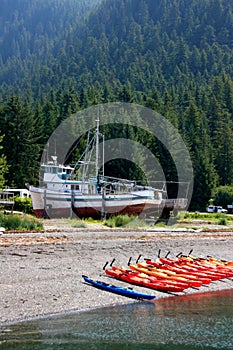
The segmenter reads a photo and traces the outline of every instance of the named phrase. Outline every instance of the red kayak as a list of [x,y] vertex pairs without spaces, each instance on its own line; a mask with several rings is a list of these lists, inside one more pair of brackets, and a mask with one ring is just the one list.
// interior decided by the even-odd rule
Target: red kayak
[[173,271],[168,270],[164,269],[156,269],[156,267],[151,266],[151,267],[144,265],[146,264],[138,263],[138,266],[132,265],[129,266],[134,270],[137,270],[153,276],[159,276],[175,281],[185,282],[190,284],[190,286],[195,287],[199,287],[203,284],[208,284],[212,281],[208,278],[198,278],[195,276],[190,276],[189,274],[185,273],[186,274],[179,273],[179,274]]
[[187,283],[189,284],[189,287],[200,287],[203,283],[202,281],[195,279],[187,278],[187,276],[185,277],[177,275],[170,275],[161,271],[158,271],[150,269],[140,267],[136,265],[130,265],[130,268],[137,271],[142,272],[150,276],[154,276],[163,279],[175,281]]
[[148,288],[149,288],[164,292],[183,292],[184,288],[183,287],[175,286],[165,282],[161,281],[152,282],[151,279],[147,278],[143,278],[136,274],[130,273],[123,273],[119,270],[107,270],[109,269],[105,270],[106,274],[117,279],[133,284],[134,284]]
[[233,261],[226,261],[218,260],[212,257],[209,257],[208,260],[208,262],[215,264],[216,266],[220,266],[228,268],[232,270],[233,272]]
[[209,284],[212,280],[216,280],[221,279],[226,277],[226,275],[218,273],[214,273],[210,271],[208,271],[198,270],[197,268],[193,268],[184,264],[179,264],[181,265],[175,264],[171,265],[161,264],[156,263],[147,260],[146,262],[149,266],[153,266],[159,270],[172,271],[177,274],[184,277],[188,277],[192,276],[192,278],[196,278],[201,280],[204,284]]
[[177,281],[174,281],[170,279],[166,279],[159,277],[152,276],[148,276],[147,274],[134,270],[131,270],[123,268],[112,266],[112,268],[114,271],[119,270],[123,273],[126,274],[131,274],[139,276],[139,277],[148,278],[153,282],[160,282],[162,281],[174,286],[177,286],[186,289],[190,287],[189,283]]
[[201,269],[205,270],[206,269],[215,273],[215,272],[225,274],[226,278],[233,277],[233,270],[232,270],[228,268],[217,266],[211,265],[213,264],[208,264],[208,262],[205,262],[199,261],[198,260],[194,262],[193,266],[197,266],[200,270]]
[[189,272],[192,272],[205,273],[210,279],[215,280],[231,277],[233,277],[233,271],[230,271],[230,269],[225,269],[222,267],[215,266],[215,267],[206,260],[200,259],[194,259],[183,257],[174,260],[166,258],[160,258],[161,263],[166,265],[185,269]]

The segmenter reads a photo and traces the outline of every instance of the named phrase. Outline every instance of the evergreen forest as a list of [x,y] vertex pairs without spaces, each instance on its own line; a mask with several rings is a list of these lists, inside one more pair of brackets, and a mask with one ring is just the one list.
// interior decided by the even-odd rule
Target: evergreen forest
[[[0,6],[0,187],[24,187],[26,182],[37,184],[39,166],[43,148],[50,135],[61,122],[74,113],[96,104],[112,102],[128,102],[147,107],[163,115],[180,133],[191,155],[194,173],[194,188],[190,209],[195,210],[204,210],[214,190],[220,186],[233,186],[233,0],[51,0],[1,0]],[[168,180],[172,181],[176,177],[174,169],[169,165],[167,152],[151,137],[144,141],[145,146],[153,151],[162,164]],[[133,165],[128,164],[129,170],[125,173],[125,164],[123,160],[111,166],[107,165],[108,175],[125,177],[134,173]],[[144,137],[132,129],[130,133],[132,139],[137,140]],[[117,137],[106,129],[107,137]],[[125,129],[121,129],[122,134],[129,132]]]

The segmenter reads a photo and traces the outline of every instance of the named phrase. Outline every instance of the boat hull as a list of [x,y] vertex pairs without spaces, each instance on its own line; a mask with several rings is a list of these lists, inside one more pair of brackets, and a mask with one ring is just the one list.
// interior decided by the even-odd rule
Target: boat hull
[[145,193],[140,196],[132,193],[106,196],[103,201],[101,194],[85,195],[80,193],[62,192],[47,190],[31,186],[29,187],[31,195],[34,213],[38,217],[74,217],[85,218],[90,217],[97,218],[101,218],[101,216],[109,216],[121,214],[135,215],[138,216],[145,210],[156,208],[162,210],[160,206],[162,200],[151,198]]

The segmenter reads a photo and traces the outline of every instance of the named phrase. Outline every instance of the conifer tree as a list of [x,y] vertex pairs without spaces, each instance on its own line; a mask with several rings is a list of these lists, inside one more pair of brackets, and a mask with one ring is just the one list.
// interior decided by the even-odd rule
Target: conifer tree
[[2,144],[3,136],[0,136],[0,189],[3,189],[5,185],[6,180],[5,178],[8,171],[8,167],[6,157],[3,153],[3,148]]
[[25,182],[30,182],[34,183],[38,177],[38,172],[40,148],[38,141],[39,139],[37,133],[38,132],[36,122],[29,103],[25,102],[23,103],[18,95],[11,95],[4,105],[1,114],[1,126],[5,136],[3,140],[3,145],[9,168],[9,172],[7,176],[7,185],[14,187],[25,187]]

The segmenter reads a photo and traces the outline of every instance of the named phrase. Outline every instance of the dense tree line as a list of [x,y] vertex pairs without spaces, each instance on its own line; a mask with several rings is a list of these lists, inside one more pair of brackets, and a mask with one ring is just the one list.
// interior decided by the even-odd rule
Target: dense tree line
[[[233,159],[233,48],[232,43],[233,21],[233,4],[231,0],[126,0],[82,1],[30,0],[30,6],[26,6],[27,0],[18,0],[11,4],[15,9],[9,18],[9,1],[3,0],[0,5],[1,15],[4,19],[0,27],[0,67],[0,94],[2,98],[0,105],[0,129],[3,136],[1,152],[6,156],[9,171],[5,181],[9,185],[23,186],[25,182],[36,182],[41,149],[52,132],[61,121],[75,112],[95,104],[116,101],[132,102],[148,107],[164,115],[180,132],[188,148],[193,161],[194,173],[194,189],[192,203],[192,209],[201,209],[205,207],[214,188],[221,185],[232,185]],[[154,140],[148,139],[145,144],[157,155],[170,181],[175,177],[173,166],[168,165],[166,151]],[[120,165],[112,167],[107,165],[109,172],[113,169],[119,175],[124,167]],[[146,137],[131,133],[133,139]],[[132,166],[130,175],[137,171]],[[88,15],[91,6],[96,5]],[[88,5],[84,10],[84,2]]]

